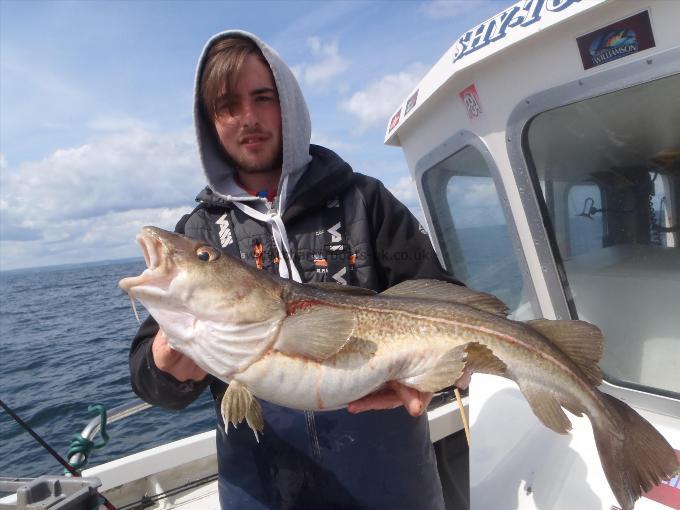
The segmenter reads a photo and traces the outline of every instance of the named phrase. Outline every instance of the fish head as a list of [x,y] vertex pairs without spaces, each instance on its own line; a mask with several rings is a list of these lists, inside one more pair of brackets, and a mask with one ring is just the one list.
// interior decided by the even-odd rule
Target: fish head
[[155,227],[147,226],[137,235],[137,241],[141,248],[147,267],[139,276],[121,279],[119,285],[131,298],[139,300],[148,309],[164,330],[169,327],[163,322],[176,321],[183,316],[182,324],[177,326],[186,334],[187,326],[186,321],[202,320],[211,322],[250,323],[268,320],[278,313],[285,314],[284,306],[280,298],[280,288],[271,276],[248,266],[241,261],[223,253],[204,241],[199,241]]

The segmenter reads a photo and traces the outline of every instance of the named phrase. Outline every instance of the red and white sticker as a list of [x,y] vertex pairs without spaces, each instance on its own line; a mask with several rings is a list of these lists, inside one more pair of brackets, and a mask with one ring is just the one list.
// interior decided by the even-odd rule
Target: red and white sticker
[[473,84],[468,87],[459,93],[459,96],[466,108],[469,119],[475,119],[479,117],[483,111],[481,105],[478,93],[474,84]]
[[[680,509],[680,475],[676,475],[668,481],[664,481],[647,492],[643,493],[643,497],[660,503],[674,509]],[[680,451],[675,450],[677,456],[680,461]]]
[[393,116],[390,121],[388,132],[390,132],[396,127],[399,122],[400,118],[401,110],[400,108]]

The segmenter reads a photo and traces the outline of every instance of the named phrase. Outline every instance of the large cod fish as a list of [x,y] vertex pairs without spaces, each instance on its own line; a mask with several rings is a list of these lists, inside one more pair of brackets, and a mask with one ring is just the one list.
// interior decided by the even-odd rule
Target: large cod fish
[[393,379],[420,391],[433,392],[453,384],[465,373],[481,372],[505,377],[515,381],[540,422],[557,433],[566,434],[572,426],[562,408],[590,419],[603,469],[615,496],[624,510],[631,510],[642,493],[678,471],[678,460],[666,440],[630,406],[596,389],[603,379],[597,364],[602,354],[603,339],[599,328],[581,321],[534,320],[522,323],[507,319],[505,305],[493,296],[448,283],[431,280],[409,280],[380,293],[333,284],[305,285],[282,279],[256,269],[205,244],[153,227],[145,227],[137,237],[148,267],[140,276],[121,279],[120,287],[144,305],[166,333],[170,345],[196,362],[201,368],[229,384],[221,405],[225,424],[246,422],[255,431],[261,432],[264,424],[257,397],[283,406],[309,410],[334,410],[377,390]]

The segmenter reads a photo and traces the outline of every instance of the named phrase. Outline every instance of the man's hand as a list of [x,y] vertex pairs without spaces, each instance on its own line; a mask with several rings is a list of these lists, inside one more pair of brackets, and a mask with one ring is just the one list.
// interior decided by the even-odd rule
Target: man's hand
[[154,339],[152,346],[152,351],[154,362],[160,370],[170,374],[178,380],[183,382],[189,380],[200,381],[206,377],[207,373],[194,363],[191,359],[170,347],[167,341],[167,337],[160,328]]
[[396,381],[389,381],[385,389],[376,392],[353,402],[348,405],[348,411],[351,413],[358,413],[370,410],[392,409],[403,405],[412,416],[420,416],[427,408],[432,398],[432,393],[420,392],[412,388],[407,387]]
[[[422,414],[427,408],[432,398],[433,394],[419,391],[412,388],[407,387],[396,381],[389,381],[386,388],[348,404],[348,411],[351,413],[358,413],[370,410],[378,410],[395,408],[404,405],[407,411],[414,417]],[[470,382],[472,373],[467,370],[465,370],[459,379],[455,382],[455,386],[462,390],[468,387]]]

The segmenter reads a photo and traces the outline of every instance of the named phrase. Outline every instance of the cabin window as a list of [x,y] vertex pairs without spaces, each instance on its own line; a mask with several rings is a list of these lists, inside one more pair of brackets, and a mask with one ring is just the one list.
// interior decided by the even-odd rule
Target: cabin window
[[573,316],[597,324],[603,331],[607,340],[601,367],[611,382],[676,397],[680,396],[680,169],[680,75],[675,75],[546,111],[534,117],[526,130],[524,148],[539,191],[546,223],[553,242]]
[[423,189],[446,268],[469,287],[496,295],[513,311],[515,317],[529,318],[534,316],[532,299],[533,291],[528,292],[520,270],[516,252],[513,248],[510,229],[506,221],[498,191],[487,164],[480,152],[472,146],[466,146],[425,172],[422,179]]

